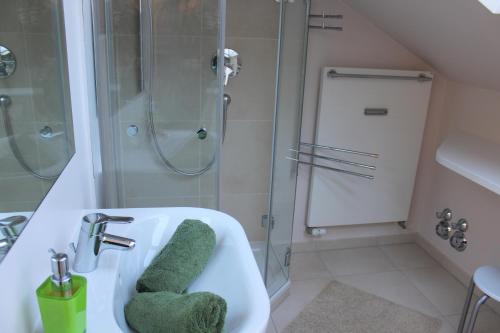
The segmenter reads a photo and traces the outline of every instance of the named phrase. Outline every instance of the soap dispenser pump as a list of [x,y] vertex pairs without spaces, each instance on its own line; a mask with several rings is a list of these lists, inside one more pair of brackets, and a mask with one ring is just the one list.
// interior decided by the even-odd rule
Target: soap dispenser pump
[[51,278],[53,292],[54,296],[71,297],[73,292],[72,287],[72,277],[69,271],[68,256],[64,253],[56,253],[52,248],[48,251],[52,253],[51,262],[52,275]]
[[86,280],[84,277],[73,275],[69,272],[69,260],[67,255],[63,253],[57,253],[51,249],[51,263],[52,275],[45,280],[36,291],[44,330],[45,333],[81,333],[85,332],[86,326]]

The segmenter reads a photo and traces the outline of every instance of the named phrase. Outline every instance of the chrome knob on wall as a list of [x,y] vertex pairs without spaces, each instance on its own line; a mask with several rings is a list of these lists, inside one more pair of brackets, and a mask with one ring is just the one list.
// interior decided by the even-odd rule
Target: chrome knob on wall
[[452,229],[448,221],[442,220],[436,226],[436,234],[441,238],[445,240],[448,240],[451,234]]
[[457,230],[461,232],[465,232],[467,231],[469,227],[469,223],[468,222],[465,218],[460,218],[457,223],[453,223],[452,222],[451,227],[453,230]]
[[450,239],[450,245],[456,250],[460,252],[463,252],[467,247],[468,243],[466,238],[464,232],[460,231],[456,231]]
[[439,219],[441,219],[447,222],[451,221],[453,216],[451,209],[447,208],[446,207],[443,211],[439,212],[436,213],[436,217]]
[[447,208],[446,207],[443,211],[439,212],[436,213],[436,217],[441,220],[436,226],[436,234],[441,238],[445,240],[448,240],[451,234],[452,229],[449,222],[452,219],[453,215],[451,209]]

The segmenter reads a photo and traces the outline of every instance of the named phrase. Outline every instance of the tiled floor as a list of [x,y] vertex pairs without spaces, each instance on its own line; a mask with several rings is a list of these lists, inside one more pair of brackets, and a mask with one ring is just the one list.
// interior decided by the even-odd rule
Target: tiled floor
[[[334,279],[417,311],[442,319],[443,324],[440,333],[456,333],[466,292],[466,288],[436,262],[423,250],[414,244],[395,245],[314,252],[295,253],[292,258],[290,295],[272,314],[272,320],[269,325],[267,333],[279,333],[292,321],[309,302],[313,300],[330,281]],[[485,306],[478,318],[474,333],[500,333],[500,316]]]

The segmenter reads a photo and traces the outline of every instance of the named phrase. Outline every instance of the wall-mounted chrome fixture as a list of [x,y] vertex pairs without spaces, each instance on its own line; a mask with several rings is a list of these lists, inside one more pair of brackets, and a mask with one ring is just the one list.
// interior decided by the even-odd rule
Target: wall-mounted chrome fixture
[[137,136],[139,132],[139,127],[133,124],[127,128],[127,135],[131,137],[133,137]]
[[468,222],[465,218],[460,218],[457,223],[452,223],[451,226],[452,229],[455,230],[462,232],[466,232],[467,231],[469,227],[469,223]]
[[444,240],[448,240],[450,237],[452,230],[450,225],[448,221],[442,220],[436,226],[436,234],[441,238]]
[[457,223],[452,223],[451,226],[452,229],[455,230],[454,234],[451,236],[450,241],[450,245],[456,250],[460,252],[462,252],[466,249],[467,245],[467,240],[465,236],[465,232],[469,229],[469,224],[467,220],[463,218],[460,218]]
[[196,133],[199,140],[205,140],[207,138],[208,134],[207,129],[203,127],[199,129]]
[[436,213],[436,217],[439,219],[441,219],[447,222],[451,221],[453,216],[451,209],[447,208],[440,212],[438,212]]
[[[236,51],[232,49],[226,48],[224,50],[224,85],[227,85],[230,78],[233,78],[237,76],[241,70],[242,66],[242,60],[240,54]],[[212,59],[211,66],[212,71],[217,74],[218,55],[214,55]]]
[[222,140],[223,144],[226,136],[227,126],[227,121],[228,117],[229,107],[232,101],[232,99],[230,95],[226,93],[224,93],[223,98],[223,115],[222,136]]
[[0,79],[4,79],[9,77],[13,75],[16,69],[17,63],[16,58],[13,52],[9,49],[4,46],[0,45]]
[[45,139],[49,139],[53,137],[54,135],[52,128],[49,126],[45,126],[39,131],[41,138]]
[[320,25],[314,24],[309,24],[309,28],[312,29],[330,30],[339,31],[343,31],[343,27],[337,26],[331,26],[327,24],[327,20],[330,19],[343,19],[343,15],[337,14],[325,14],[327,13],[323,10],[321,14],[311,14],[309,15],[309,19],[320,19],[322,20]]
[[448,208],[447,208],[442,211],[436,213],[436,217],[441,220],[436,226],[435,231],[436,229],[436,234],[441,238],[445,240],[448,240],[451,234],[452,229],[450,223],[449,223],[452,219],[453,213],[452,215],[452,211]]
[[456,250],[460,252],[463,252],[467,247],[467,240],[465,236],[465,233],[461,231],[456,231],[450,239],[450,245]]
[[465,232],[469,229],[469,223],[465,218],[461,218],[455,223],[450,223],[453,216],[452,212],[448,207],[442,211],[436,213],[436,217],[441,220],[436,226],[436,234],[441,238],[445,240],[450,240],[450,244],[456,251],[463,252],[467,247],[468,242],[465,236]]

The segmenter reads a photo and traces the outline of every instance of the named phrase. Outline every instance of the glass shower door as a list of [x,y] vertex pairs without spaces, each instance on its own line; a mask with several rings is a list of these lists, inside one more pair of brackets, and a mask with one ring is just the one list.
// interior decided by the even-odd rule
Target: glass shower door
[[223,49],[223,10],[224,0],[147,0],[127,1],[121,0],[93,0],[94,49],[95,57],[103,189],[104,197],[103,207],[150,207],[187,206],[216,208],[218,204],[218,169],[222,99],[222,70],[212,68],[212,60],[219,50]]
[[298,149],[300,137],[300,130],[304,76],[307,45],[307,21],[309,9],[309,2],[305,0],[300,0],[295,2],[281,1],[281,19],[278,72],[274,124],[273,168],[272,173],[269,215],[271,217],[268,229],[268,241],[266,283],[268,291],[271,296],[277,292],[289,279],[289,269],[291,253],[291,246],[294,212],[297,171],[297,162],[286,158],[295,155],[290,149]]

